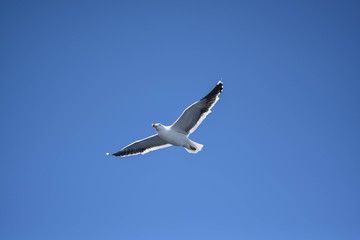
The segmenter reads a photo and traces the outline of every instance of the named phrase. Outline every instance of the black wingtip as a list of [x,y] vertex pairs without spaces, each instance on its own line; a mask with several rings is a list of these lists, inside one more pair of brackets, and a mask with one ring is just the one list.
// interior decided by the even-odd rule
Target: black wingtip
[[203,98],[201,99],[205,99],[210,98],[210,97],[215,96],[221,93],[223,89],[223,84],[221,80],[220,80],[211,92],[209,93]]
[[112,154],[110,153],[106,153],[107,156],[114,156],[116,157],[121,156],[116,154],[117,153]]
[[222,77],[217,84],[218,85],[214,88],[218,90],[218,92],[220,92],[221,93],[223,89],[223,86]]

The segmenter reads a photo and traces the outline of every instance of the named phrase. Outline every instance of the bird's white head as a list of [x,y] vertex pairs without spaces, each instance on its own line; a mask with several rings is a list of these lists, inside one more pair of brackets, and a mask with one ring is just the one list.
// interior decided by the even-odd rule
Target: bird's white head
[[156,130],[157,131],[161,130],[163,127],[163,125],[159,123],[155,123],[157,124],[152,124],[152,125]]

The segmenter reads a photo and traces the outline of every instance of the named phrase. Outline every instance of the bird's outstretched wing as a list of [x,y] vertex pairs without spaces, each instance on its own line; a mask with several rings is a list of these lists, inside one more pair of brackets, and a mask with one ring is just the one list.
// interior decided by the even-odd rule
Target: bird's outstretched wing
[[211,111],[211,109],[219,99],[219,95],[223,89],[223,84],[220,80],[213,90],[202,99],[192,104],[192,105],[185,109],[181,116],[175,121],[170,128],[176,131],[188,135],[194,132],[201,123]]
[[156,134],[141,140],[139,140],[125,147],[121,150],[113,154],[107,153],[106,152],[107,155],[122,156],[127,156],[139,154],[145,154],[151,151],[171,146],[171,144],[169,144],[163,140]]

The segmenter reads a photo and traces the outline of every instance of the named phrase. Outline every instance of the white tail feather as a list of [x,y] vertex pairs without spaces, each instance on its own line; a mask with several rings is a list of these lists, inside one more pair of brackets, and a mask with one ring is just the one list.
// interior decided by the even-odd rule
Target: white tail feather
[[190,148],[184,148],[190,153],[191,153],[195,154],[202,150],[203,146],[203,145],[190,140],[190,147],[192,147],[196,149],[194,150]]

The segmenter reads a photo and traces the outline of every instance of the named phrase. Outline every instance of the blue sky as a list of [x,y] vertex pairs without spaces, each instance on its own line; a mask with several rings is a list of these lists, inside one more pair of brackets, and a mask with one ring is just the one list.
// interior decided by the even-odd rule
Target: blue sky
[[[360,6],[354,1],[0,1],[1,42],[0,47],[1,148],[0,175],[0,238],[12,240],[25,239],[191,239],[360,239],[360,153],[360,95]],[[186,107],[207,94],[222,76],[225,88],[212,113],[190,138],[204,145],[203,150],[194,156],[183,149],[172,147],[142,155],[125,158],[107,157],[105,152],[115,152],[131,142],[155,134],[151,124],[157,121],[169,126]]]

